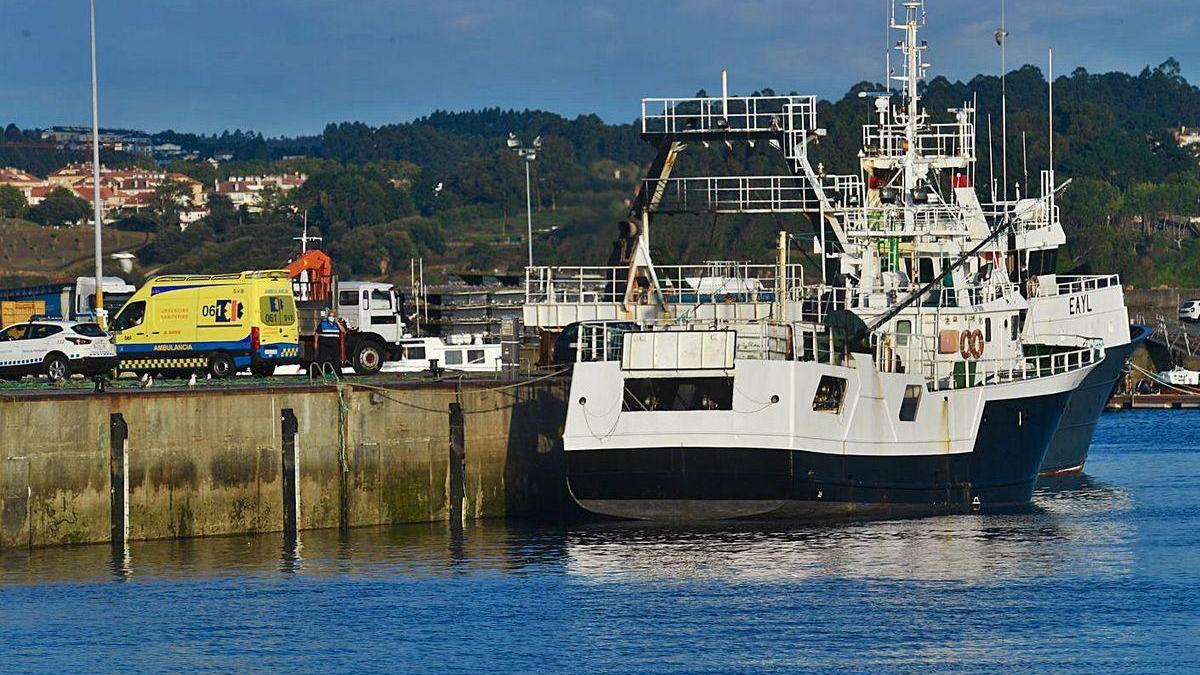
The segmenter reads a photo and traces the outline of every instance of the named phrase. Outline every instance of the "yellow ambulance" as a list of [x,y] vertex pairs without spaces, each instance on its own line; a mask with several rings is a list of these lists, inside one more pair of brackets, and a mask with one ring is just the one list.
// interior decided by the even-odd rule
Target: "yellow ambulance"
[[277,365],[296,363],[299,359],[299,336],[297,311],[287,270],[268,270],[221,275],[177,275],[156,277],[149,281],[126,302],[110,324],[116,340],[120,371],[143,373],[182,371],[206,371],[214,377],[227,377],[246,369],[260,377],[270,375]]

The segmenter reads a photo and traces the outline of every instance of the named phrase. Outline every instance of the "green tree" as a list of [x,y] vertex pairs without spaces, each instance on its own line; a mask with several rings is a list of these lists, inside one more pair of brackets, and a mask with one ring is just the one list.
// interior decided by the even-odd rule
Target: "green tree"
[[158,226],[160,232],[170,229],[177,229],[180,222],[180,215],[185,206],[189,206],[191,191],[181,182],[168,179],[162,183],[155,189],[148,202],[148,208]]
[[385,223],[377,225],[356,228],[335,242],[329,249],[336,266],[341,270],[357,276],[373,276],[386,277],[392,270],[407,269],[408,260],[418,254],[418,248],[407,231],[395,223]]
[[34,222],[44,225],[64,225],[77,223],[88,217],[92,212],[91,205],[85,200],[78,197],[70,190],[61,186],[55,188],[38,204],[28,209],[27,217]]
[[379,224],[414,214],[415,208],[409,189],[398,187],[388,175],[366,167],[344,167],[312,175],[304,185],[293,192],[291,201],[298,210],[308,210],[310,224],[318,225],[329,240],[335,240],[354,228]]
[[1075,181],[1064,193],[1059,203],[1067,235],[1069,259],[1060,260],[1060,267],[1069,272],[1090,267],[1103,270],[1103,264],[1111,264],[1125,243],[1120,236],[1118,220],[1124,208],[1124,197],[1120,190],[1103,180],[1095,178],[1082,178]]
[[212,189],[214,184],[218,177],[218,169],[208,162],[192,162],[176,159],[170,162],[167,167],[168,172],[181,174],[199,181],[204,185],[206,189]]
[[240,223],[239,213],[228,196],[220,193],[214,193],[209,195],[207,202],[207,206],[209,210],[206,220],[209,225],[219,237],[231,231]]
[[265,186],[260,192],[258,204],[263,224],[270,224],[278,219],[283,213],[289,209],[290,201],[287,193],[273,185]]
[[0,185],[0,216],[11,218],[18,218],[23,216],[27,207],[27,203],[24,195],[19,189],[14,186],[8,185]]

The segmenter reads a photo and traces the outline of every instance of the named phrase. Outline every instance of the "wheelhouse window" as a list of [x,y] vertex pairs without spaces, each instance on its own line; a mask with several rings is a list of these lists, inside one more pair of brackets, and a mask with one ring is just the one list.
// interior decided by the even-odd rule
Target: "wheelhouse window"
[[1053,274],[1056,272],[1057,264],[1057,249],[1044,251],[1036,250],[1030,252],[1028,258],[1028,270],[1031,275],[1038,276]]
[[463,365],[463,350],[448,350],[444,353],[445,365]]
[[843,378],[825,375],[820,380],[812,405],[814,411],[833,414],[840,414],[844,400],[847,381]]
[[896,342],[897,346],[904,347],[908,346],[912,335],[912,320],[899,320],[896,325]]
[[426,350],[424,346],[408,346],[404,348],[405,358],[409,360],[426,360]]
[[904,397],[900,408],[899,419],[904,422],[911,422],[915,421],[923,391],[922,385],[908,385],[905,390]]
[[481,349],[469,349],[467,352],[467,362],[470,364],[481,364],[485,363],[485,352]]
[[918,282],[924,284],[930,283],[935,279],[934,266],[934,262],[933,258],[923,257],[918,259]]

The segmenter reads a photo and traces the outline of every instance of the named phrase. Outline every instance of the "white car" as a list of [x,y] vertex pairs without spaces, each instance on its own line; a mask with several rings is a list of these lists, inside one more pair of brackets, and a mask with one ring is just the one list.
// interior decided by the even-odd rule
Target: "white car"
[[113,340],[97,323],[53,320],[31,320],[9,326],[0,331],[0,379],[16,380],[26,375],[44,375],[52,381],[59,381],[73,374],[94,375],[108,371],[116,366],[117,356]]
[[1184,322],[1200,322],[1200,300],[1190,300],[1181,304],[1179,308],[1179,319]]

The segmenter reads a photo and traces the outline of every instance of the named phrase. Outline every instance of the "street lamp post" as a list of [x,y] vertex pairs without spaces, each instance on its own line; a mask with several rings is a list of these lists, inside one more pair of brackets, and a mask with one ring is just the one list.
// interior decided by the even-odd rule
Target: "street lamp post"
[[541,136],[537,136],[530,147],[524,147],[520,139],[515,134],[510,133],[507,140],[507,146],[525,161],[525,167],[527,206],[527,230],[528,266],[533,267],[532,232],[532,213],[530,165],[536,158],[542,143]]
[[94,304],[97,322],[103,327],[107,326],[103,303],[102,238],[102,229],[103,205],[101,199],[99,144],[98,103],[95,26],[95,2],[91,0],[90,5],[91,69],[92,89],[92,142],[93,176],[94,234],[94,255],[95,279]]

